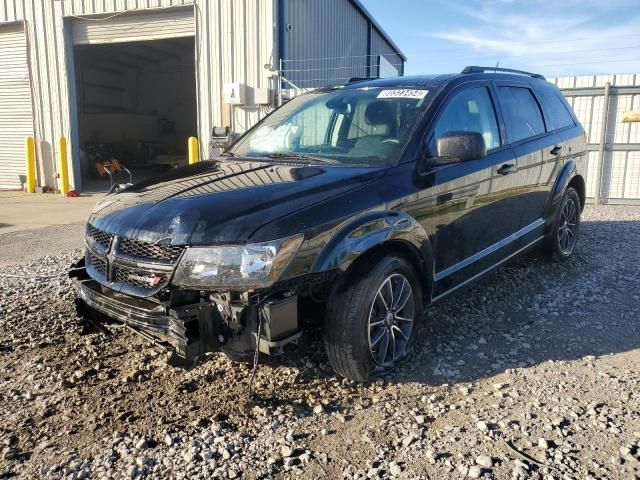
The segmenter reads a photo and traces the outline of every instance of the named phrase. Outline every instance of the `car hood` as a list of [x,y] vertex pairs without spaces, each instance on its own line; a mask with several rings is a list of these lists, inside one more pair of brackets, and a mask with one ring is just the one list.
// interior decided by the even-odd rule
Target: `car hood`
[[[197,245],[246,242],[257,229],[286,215],[359,187],[384,175],[385,169],[354,167],[296,166],[252,161],[205,161],[193,166],[176,169],[167,175],[133,185],[118,193],[109,195],[96,205],[88,221],[95,227],[115,235],[161,244]],[[293,232],[282,232],[285,237]]]

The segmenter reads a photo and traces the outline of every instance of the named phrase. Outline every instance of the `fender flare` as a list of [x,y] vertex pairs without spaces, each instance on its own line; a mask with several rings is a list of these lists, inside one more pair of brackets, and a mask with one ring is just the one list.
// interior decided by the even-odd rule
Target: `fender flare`
[[562,198],[567,187],[572,178],[576,175],[576,164],[573,159],[569,159],[565,164],[558,175],[548,200],[545,210],[545,218],[548,219],[552,218],[557,209],[557,207]]
[[404,212],[396,211],[376,211],[364,215],[346,223],[333,235],[331,239],[323,248],[311,268],[311,272],[319,272],[338,269],[343,272],[347,271],[354,261],[376,248],[385,245],[395,245],[411,251],[416,260],[420,261],[417,273],[425,287],[425,300],[430,299],[430,290],[433,284],[433,253],[431,243],[423,227],[411,216]]

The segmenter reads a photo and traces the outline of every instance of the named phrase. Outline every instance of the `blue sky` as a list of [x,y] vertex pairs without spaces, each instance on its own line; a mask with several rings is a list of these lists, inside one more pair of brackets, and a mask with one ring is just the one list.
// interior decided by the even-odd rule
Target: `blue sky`
[[456,72],[466,65],[494,65],[499,61],[501,66],[535,71],[550,76],[601,73],[640,73],[640,0],[367,0],[361,1],[409,58],[404,73],[409,74]]

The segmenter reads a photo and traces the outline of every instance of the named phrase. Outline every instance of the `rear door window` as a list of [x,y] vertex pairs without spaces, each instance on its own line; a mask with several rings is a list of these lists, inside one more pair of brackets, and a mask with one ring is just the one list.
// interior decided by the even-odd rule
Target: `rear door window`
[[559,93],[550,88],[543,88],[537,91],[543,107],[547,116],[550,131],[560,129],[566,127],[576,125],[570,113],[567,106]]
[[498,87],[499,95],[507,130],[509,141],[513,143],[527,138],[536,136],[545,132],[545,126],[542,114],[539,105],[530,89],[525,87],[504,87]]

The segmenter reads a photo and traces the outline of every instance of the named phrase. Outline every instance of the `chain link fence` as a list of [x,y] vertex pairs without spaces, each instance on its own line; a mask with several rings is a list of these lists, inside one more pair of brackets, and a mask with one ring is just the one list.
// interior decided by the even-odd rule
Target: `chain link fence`
[[381,78],[401,75],[402,63],[393,63],[393,58],[378,54],[379,55],[367,55],[283,60],[280,67],[282,78],[282,101],[309,90],[327,86],[344,84],[355,78]]

